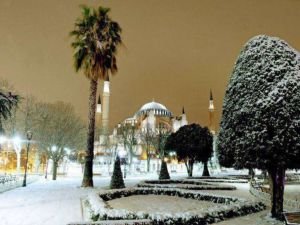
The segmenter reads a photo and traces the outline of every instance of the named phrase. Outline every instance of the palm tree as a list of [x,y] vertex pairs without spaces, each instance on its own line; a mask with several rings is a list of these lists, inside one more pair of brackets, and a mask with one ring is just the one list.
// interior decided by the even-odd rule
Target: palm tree
[[8,119],[11,115],[12,109],[17,106],[18,103],[20,99],[21,98],[17,95],[10,94],[12,93],[10,92],[6,93],[0,90],[0,133],[4,133],[2,121],[4,118],[4,120]]
[[108,14],[111,9],[101,7],[94,9],[86,6],[82,6],[82,13],[81,18],[78,18],[75,24],[75,29],[69,34],[75,38],[71,45],[75,50],[73,58],[76,72],[83,70],[85,75],[90,81],[89,107],[87,143],[87,147],[85,160],[84,173],[82,184],[82,187],[93,187],[93,163],[94,151],[95,119],[97,85],[98,81],[108,79],[109,75],[117,72],[116,58],[117,48],[122,42],[120,34],[121,32],[121,28],[118,23],[111,19]]

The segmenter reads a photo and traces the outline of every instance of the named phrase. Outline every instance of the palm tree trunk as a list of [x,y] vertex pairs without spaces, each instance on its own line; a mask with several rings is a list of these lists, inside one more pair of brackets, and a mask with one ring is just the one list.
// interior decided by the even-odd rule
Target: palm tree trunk
[[98,82],[92,79],[91,78],[90,85],[89,106],[89,115],[88,119],[89,119],[88,125],[87,142],[87,147],[85,159],[84,172],[82,184],[82,187],[93,187],[93,167],[94,149],[94,145],[95,125],[95,116],[96,104],[97,84]]

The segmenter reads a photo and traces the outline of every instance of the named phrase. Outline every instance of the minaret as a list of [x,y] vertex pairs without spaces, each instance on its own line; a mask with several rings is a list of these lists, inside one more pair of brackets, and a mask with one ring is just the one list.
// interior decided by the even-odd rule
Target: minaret
[[181,126],[184,126],[188,124],[187,117],[186,116],[184,106],[182,109],[181,122]]
[[110,88],[110,84],[109,77],[107,74],[105,81],[104,80],[103,92],[103,96],[102,100],[103,104],[102,113],[102,135],[107,136],[109,132],[109,106]]
[[209,127],[208,127],[212,134],[215,134],[215,130],[214,115],[215,109],[213,101],[213,97],[211,89],[210,91],[209,107],[208,109],[209,111]]

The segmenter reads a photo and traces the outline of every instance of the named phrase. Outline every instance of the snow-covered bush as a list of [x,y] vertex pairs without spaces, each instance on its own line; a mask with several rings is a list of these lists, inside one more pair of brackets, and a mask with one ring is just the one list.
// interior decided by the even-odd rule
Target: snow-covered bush
[[166,162],[163,160],[162,161],[161,168],[159,176],[159,180],[163,180],[170,179],[170,177],[167,166]]
[[[176,189],[164,189],[142,188],[132,188],[130,189],[125,189],[106,191],[99,194],[99,200],[91,200],[90,203],[93,218],[99,220],[114,220],[137,219],[150,219],[154,225],[165,224],[190,224],[205,225],[209,223],[217,222],[228,218],[245,215],[263,210],[265,207],[261,202],[252,202],[237,198],[201,193],[196,193],[192,191]],[[201,214],[191,211],[172,213],[159,212],[153,213],[148,213],[141,211],[137,212],[133,212],[123,209],[114,209],[108,208],[105,202],[113,199],[135,195],[149,195],[149,194],[174,196],[204,201],[211,201],[217,203],[222,203],[224,204],[216,207],[211,207]],[[96,198],[94,194],[91,198]]]
[[285,170],[289,168],[300,168],[300,90],[300,58],[298,52],[291,47],[284,41],[277,38],[262,35],[253,38],[247,43],[241,52],[234,67],[226,92],[224,99],[221,123],[217,146],[220,165],[227,167],[234,167],[238,169],[245,168],[256,168],[264,170],[268,170],[273,183],[272,215],[279,218],[282,211],[284,178]]
[[121,158],[117,157],[114,164],[114,168],[111,180],[110,187],[112,189],[125,188],[125,186],[121,169],[120,160],[120,159]]

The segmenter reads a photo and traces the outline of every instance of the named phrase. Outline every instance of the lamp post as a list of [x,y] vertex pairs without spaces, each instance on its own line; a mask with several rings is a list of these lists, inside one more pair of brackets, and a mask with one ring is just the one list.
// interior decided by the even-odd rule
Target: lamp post
[[27,139],[27,154],[25,168],[25,172],[24,174],[23,185],[21,186],[26,187],[26,180],[27,174],[28,160],[29,152],[30,142],[32,138],[32,133],[31,131],[27,131],[26,135]]

